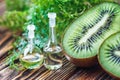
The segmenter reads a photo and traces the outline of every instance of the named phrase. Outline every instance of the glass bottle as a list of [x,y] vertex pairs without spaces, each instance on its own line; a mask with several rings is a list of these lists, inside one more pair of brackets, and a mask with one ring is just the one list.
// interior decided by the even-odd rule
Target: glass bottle
[[23,66],[28,69],[34,69],[40,67],[40,66],[43,62],[44,58],[42,54],[41,56],[41,51],[36,45],[35,47],[34,40],[34,34],[35,26],[33,25],[29,25],[27,26],[28,32],[28,43],[25,48],[24,47],[23,53],[20,57],[20,60]]
[[48,69],[52,70],[59,69],[62,65],[63,64],[62,61],[62,52],[61,54],[62,49],[58,43],[57,42],[56,33],[55,28],[56,22],[55,24],[56,13],[48,13],[49,21],[49,37],[48,41],[44,47],[43,50],[45,55],[44,66]]

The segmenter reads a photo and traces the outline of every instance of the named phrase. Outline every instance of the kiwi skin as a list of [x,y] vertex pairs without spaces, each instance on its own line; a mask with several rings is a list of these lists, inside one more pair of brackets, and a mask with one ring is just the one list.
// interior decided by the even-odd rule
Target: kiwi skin
[[75,65],[80,67],[89,68],[94,66],[98,64],[97,57],[97,55],[90,58],[79,59],[71,57],[67,54],[65,54],[67,53],[63,51],[64,54],[67,59],[68,60],[74,64]]
[[98,62],[101,68],[106,72],[112,77],[116,80],[120,80],[120,77],[117,77],[105,70],[101,65],[99,61],[99,56],[96,58],[98,58]]
[[[89,58],[82,58],[83,59],[75,58],[66,53],[66,52],[63,52],[63,53],[68,60],[77,66],[79,66],[79,67],[85,67],[85,68],[89,68],[90,67],[96,66],[97,64],[99,64],[97,56],[98,54],[94,56]],[[64,35],[68,28],[70,27],[67,27],[64,32],[62,38],[64,37]],[[71,25],[73,22],[76,21],[77,18],[76,19],[72,21],[72,23],[68,25]],[[118,5],[117,3],[111,2],[110,3],[113,3]],[[88,12],[89,10],[87,10],[84,13]],[[64,48],[63,44],[62,45],[63,46],[63,50],[65,51]],[[91,7],[94,8],[95,6]],[[82,16],[83,14],[79,16]],[[63,39],[61,41],[63,42]],[[97,5],[96,6],[97,6]],[[116,32],[115,32],[116,33]],[[120,80],[120,79],[119,80]]]
[[[98,63],[105,72],[106,72],[112,77],[116,80],[120,80],[120,77],[115,76],[103,68],[101,64],[100,65],[99,57],[100,53],[100,49],[99,47],[99,52],[97,57],[98,61]],[[116,34],[116,33],[120,33],[120,31],[117,31],[119,32],[114,33],[104,40],[105,41],[110,37]],[[99,46],[101,47],[104,43],[104,42]]]
[[[68,61],[69,61],[75,65],[79,67],[88,68],[98,65],[97,55],[90,58],[86,58],[80,59],[74,58],[70,56],[65,52],[64,48],[61,49],[63,49],[62,53],[64,54]],[[69,27],[67,27],[64,32],[62,38],[63,38],[65,33]],[[71,24],[68,25],[70,26],[77,18],[73,20]],[[61,39],[61,42],[63,42],[63,39]],[[84,11],[87,12],[89,10]],[[64,45],[62,44],[61,44],[62,46]]]
[[[102,69],[106,72],[112,77],[116,80],[120,80],[120,78],[115,76],[107,71],[101,66]],[[99,61],[98,59],[98,62],[100,65]]]

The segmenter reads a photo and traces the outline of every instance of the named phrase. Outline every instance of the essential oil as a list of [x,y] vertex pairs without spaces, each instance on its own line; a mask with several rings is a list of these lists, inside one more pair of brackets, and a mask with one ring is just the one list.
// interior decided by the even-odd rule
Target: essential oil
[[24,47],[23,53],[20,57],[20,60],[23,66],[28,69],[32,69],[39,68],[43,62],[44,58],[42,54],[41,56],[41,51],[36,45],[35,47],[34,40],[34,34],[35,26],[33,25],[29,25],[27,28],[29,32],[28,33],[28,43],[25,48]]
[[44,65],[47,69],[53,70],[60,69],[58,68],[62,67],[63,62],[62,61],[62,52],[61,54],[62,48],[61,47],[57,42],[56,33],[55,28],[56,22],[55,24],[56,13],[48,13],[49,21],[49,37],[48,41],[44,47],[44,50],[43,48],[45,56]]

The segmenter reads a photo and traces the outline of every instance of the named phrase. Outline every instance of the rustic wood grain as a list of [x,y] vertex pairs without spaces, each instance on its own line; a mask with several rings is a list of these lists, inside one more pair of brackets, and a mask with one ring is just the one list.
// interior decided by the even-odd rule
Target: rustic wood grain
[[34,70],[27,70],[17,71],[13,69],[10,69],[7,63],[6,64],[6,59],[8,55],[8,51],[12,49],[12,44],[14,40],[12,36],[12,33],[10,31],[6,31],[4,28],[4,30],[0,30],[0,34],[3,34],[1,35],[0,36],[0,45],[3,45],[1,46],[0,47],[0,80],[115,80],[111,77],[101,69],[99,65],[98,66],[87,69],[78,67],[71,63],[64,57],[63,60],[63,65],[60,69],[52,71],[46,69],[43,65],[39,68]]
[[5,53],[9,51],[9,50],[13,48],[12,43],[14,39],[12,38],[12,34],[9,32],[7,32],[7,34],[6,32],[4,36],[6,37],[2,37],[2,40],[0,40],[0,59],[4,54]]

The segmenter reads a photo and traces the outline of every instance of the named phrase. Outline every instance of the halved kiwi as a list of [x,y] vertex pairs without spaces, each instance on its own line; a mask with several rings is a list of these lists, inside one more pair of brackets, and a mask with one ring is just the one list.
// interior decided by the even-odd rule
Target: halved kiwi
[[98,59],[99,62],[103,69],[111,75],[116,77],[119,78],[119,80],[120,80],[120,33],[119,31],[118,33],[116,33],[112,35],[103,42],[99,50]]
[[120,7],[119,5],[115,3],[106,2],[101,4],[100,4],[94,7],[87,11],[76,20],[69,26],[65,32],[64,36],[63,37],[63,46],[65,53],[65,54],[68,59],[69,60],[78,66],[86,67],[95,65],[97,62],[97,58],[96,56],[98,52],[100,46],[103,41],[109,36],[114,33],[118,31],[120,31]]

